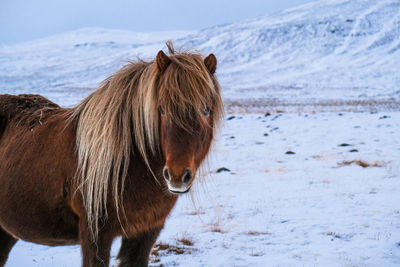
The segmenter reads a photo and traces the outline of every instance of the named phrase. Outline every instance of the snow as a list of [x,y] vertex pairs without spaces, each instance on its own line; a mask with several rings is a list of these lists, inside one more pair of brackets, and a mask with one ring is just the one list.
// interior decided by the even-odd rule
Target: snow
[[[195,206],[189,196],[181,196],[158,241],[182,248],[185,253],[178,255],[161,251],[160,261],[151,265],[178,266],[377,266],[397,266],[400,262],[400,214],[398,189],[400,185],[400,143],[397,137],[400,127],[400,112],[381,112],[377,113],[322,113],[310,114],[288,113],[274,113],[266,117],[262,114],[233,114],[234,118],[225,122],[209,162],[211,171],[207,178],[198,183],[193,195]],[[78,266],[80,259],[79,246],[51,248],[20,242],[12,252],[7,266]],[[360,160],[372,165],[376,163],[377,167],[362,167],[356,164],[341,166],[344,161]],[[194,246],[185,246],[180,242],[183,238],[191,240]],[[116,241],[112,256],[116,256],[120,241]],[[215,172],[220,167],[227,167],[231,172]],[[348,152],[355,148],[359,152]],[[290,150],[296,154],[285,154]],[[339,146],[347,143],[351,146]]]
[[[151,266],[276,266],[398,266],[400,262],[400,198],[400,141],[398,137],[400,130],[400,48],[400,2],[395,0],[328,0],[314,2],[267,16],[192,32],[177,32],[141,33],[96,28],[84,29],[16,45],[0,47],[0,93],[39,93],[66,107],[73,106],[92,91],[102,80],[122,66],[127,59],[143,58],[150,61],[160,49],[165,48],[165,40],[172,39],[177,47],[197,49],[204,54],[215,53],[219,61],[217,74],[222,86],[227,113],[225,123],[217,135],[215,145],[208,161],[209,171],[204,178],[199,177],[191,195],[182,196],[167,221],[151,257]],[[80,266],[80,246],[49,247],[19,241],[12,251],[6,266]],[[112,265],[116,265],[120,240],[115,240],[112,251]],[[223,166],[230,171],[217,172]]]
[[188,34],[188,32],[137,33],[128,31],[93,28],[89,28],[66,33],[59,35],[13,46],[6,46],[0,49],[0,81],[1,87],[0,92],[18,94],[27,91],[42,94],[56,102],[69,106],[74,105],[100,83],[104,79],[113,73],[129,59],[135,60],[139,57],[146,58],[151,54],[147,51],[157,51],[164,46],[165,40]]
[[[167,224],[166,228],[161,236],[161,240],[172,243],[184,233],[192,238],[197,251],[183,257],[171,255],[163,257],[161,263],[171,267],[175,261],[181,266],[338,266],[394,266],[399,264],[399,212],[397,204],[400,199],[397,189],[400,184],[399,175],[400,143],[396,138],[400,124],[400,113],[345,113],[341,115],[330,113],[308,114],[274,114],[266,118],[261,114],[236,114],[234,119],[227,121],[218,141],[214,160],[211,165],[212,175],[206,182],[206,192],[198,191],[202,197],[198,204],[203,213],[198,217],[189,214],[194,210],[190,199],[182,199]],[[341,166],[342,161],[362,160],[371,164],[378,162],[379,167],[363,168],[357,165]],[[218,167],[227,167],[232,172],[215,173]],[[214,227],[220,227],[222,232],[212,232]],[[290,150],[296,153],[292,155],[284,154]],[[352,146],[341,147],[344,142]],[[386,114],[391,118],[380,119]],[[355,148],[360,152],[348,152]]]

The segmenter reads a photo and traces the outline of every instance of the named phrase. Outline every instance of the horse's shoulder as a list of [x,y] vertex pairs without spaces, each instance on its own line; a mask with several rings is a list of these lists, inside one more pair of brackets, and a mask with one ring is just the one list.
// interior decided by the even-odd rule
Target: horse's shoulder
[[5,126],[8,121],[15,119],[20,121],[25,120],[30,120],[30,118],[35,117],[38,112],[41,113],[40,111],[46,111],[46,113],[51,110],[61,109],[57,104],[56,104],[44,97],[39,95],[27,94],[22,94],[17,96],[5,94],[6,95],[0,95],[0,128]]

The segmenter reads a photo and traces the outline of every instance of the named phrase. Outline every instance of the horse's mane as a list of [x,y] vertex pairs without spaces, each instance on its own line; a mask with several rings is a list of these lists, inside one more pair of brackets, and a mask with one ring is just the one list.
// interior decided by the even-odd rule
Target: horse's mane
[[158,106],[162,105],[164,109],[177,124],[186,130],[191,131],[190,120],[201,119],[201,115],[206,107],[212,107],[211,117],[213,115],[214,126],[218,124],[223,113],[223,108],[219,85],[214,76],[210,74],[203,62],[203,58],[200,54],[184,52],[175,54],[171,43],[167,43],[169,50],[171,63],[164,72],[160,75],[155,61],[146,62],[141,60],[127,64],[114,74],[102,82],[99,88],[86,98],[71,111],[71,119],[77,121],[77,140],[78,162],[79,166],[77,176],[84,201],[89,226],[96,239],[99,219],[107,217],[107,197],[111,192],[118,215],[122,205],[122,193],[129,166],[135,162],[130,162],[133,154],[134,147],[136,147],[151,172],[149,156],[159,154],[159,126],[160,118]]

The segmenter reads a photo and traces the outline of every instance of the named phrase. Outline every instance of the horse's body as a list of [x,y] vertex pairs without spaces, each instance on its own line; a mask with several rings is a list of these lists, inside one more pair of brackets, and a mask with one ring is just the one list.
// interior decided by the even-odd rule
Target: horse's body
[[[104,86],[74,109],[64,109],[38,95],[0,95],[0,267],[5,264],[10,250],[18,239],[51,246],[59,245],[80,244],[82,248],[83,266],[108,266],[110,246],[115,237],[123,236],[119,257],[121,266],[147,266],[148,256],[155,241],[177,199],[177,193],[187,192],[190,188],[194,174],[208,152],[217,117],[206,118],[209,124],[189,119],[197,106],[185,109],[192,113],[182,117],[188,120],[185,125],[171,117],[181,106],[166,102],[163,91],[169,84],[164,76],[186,66],[177,64],[192,54],[185,54],[181,59],[177,53],[175,58],[171,48],[171,58],[160,52],[155,61],[147,63],[133,63],[131,73],[127,67],[120,76],[116,75],[107,80]],[[150,81],[154,86],[154,92],[159,96],[150,107],[152,114],[144,114],[149,108],[139,108],[145,98],[137,98],[141,93],[140,82],[144,83],[146,68],[156,76]],[[102,92],[110,97],[108,110],[116,116],[111,125],[101,124],[101,120],[109,115],[106,110],[100,117],[92,118],[96,108],[103,112],[98,103],[90,104],[97,98],[103,101]],[[214,56],[205,59],[203,65],[196,68],[208,70],[208,79],[219,98],[219,88],[213,75],[216,63]],[[126,108],[112,105],[115,100],[109,91],[114,89],[116,93],[133,94],[121,96],[120,103],[131,100],[132,114],[125,112]],[[140,130],[138,125],[150,122],[135,116],[134,112],[156,118],[153,126],[143,125]],[[210,99],[216,102],[210,106],[217,113],[221,112],[220,99]],[[103,149],[110,138],[102,125],[115,130],[109,132],[119,141],[113,140]],[[113,78],[128,84],[122,89],[114,88]],[[85,117],[93,120],[97,128],[91,132]],[[155,140],[151,141],[151,136],[145,133],[154,126]],[[103,156],[112,163],[102,160],[96,165],[95,160]],[[112,166],[102,173],[103,164]],[[177,83],[183,83],[180,72]],[[197,90],[188,85],[184,90]],[[118,155],[118,144],[123,151]],[[193,132],[186,129],[191,124]],[[122,109],[116,113],[112,109]],[[164,92],[171,95],[175,92]],[[185,87],[185,83],[178,86]]]

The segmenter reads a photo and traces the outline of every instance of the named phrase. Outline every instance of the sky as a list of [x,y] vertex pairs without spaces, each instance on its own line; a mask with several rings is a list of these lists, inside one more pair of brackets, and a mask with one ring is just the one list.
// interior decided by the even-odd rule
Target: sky
[[313,0],[203,0],[197,1],[181,0],[78,0],[0,0],[0,45],[17,43],[87,27],[98,27],[114,29],[123,29],[141,32],[177,30],[197,30],[221,24],[233,22],[262,15],[274,13],[280,10],[297,6]]

